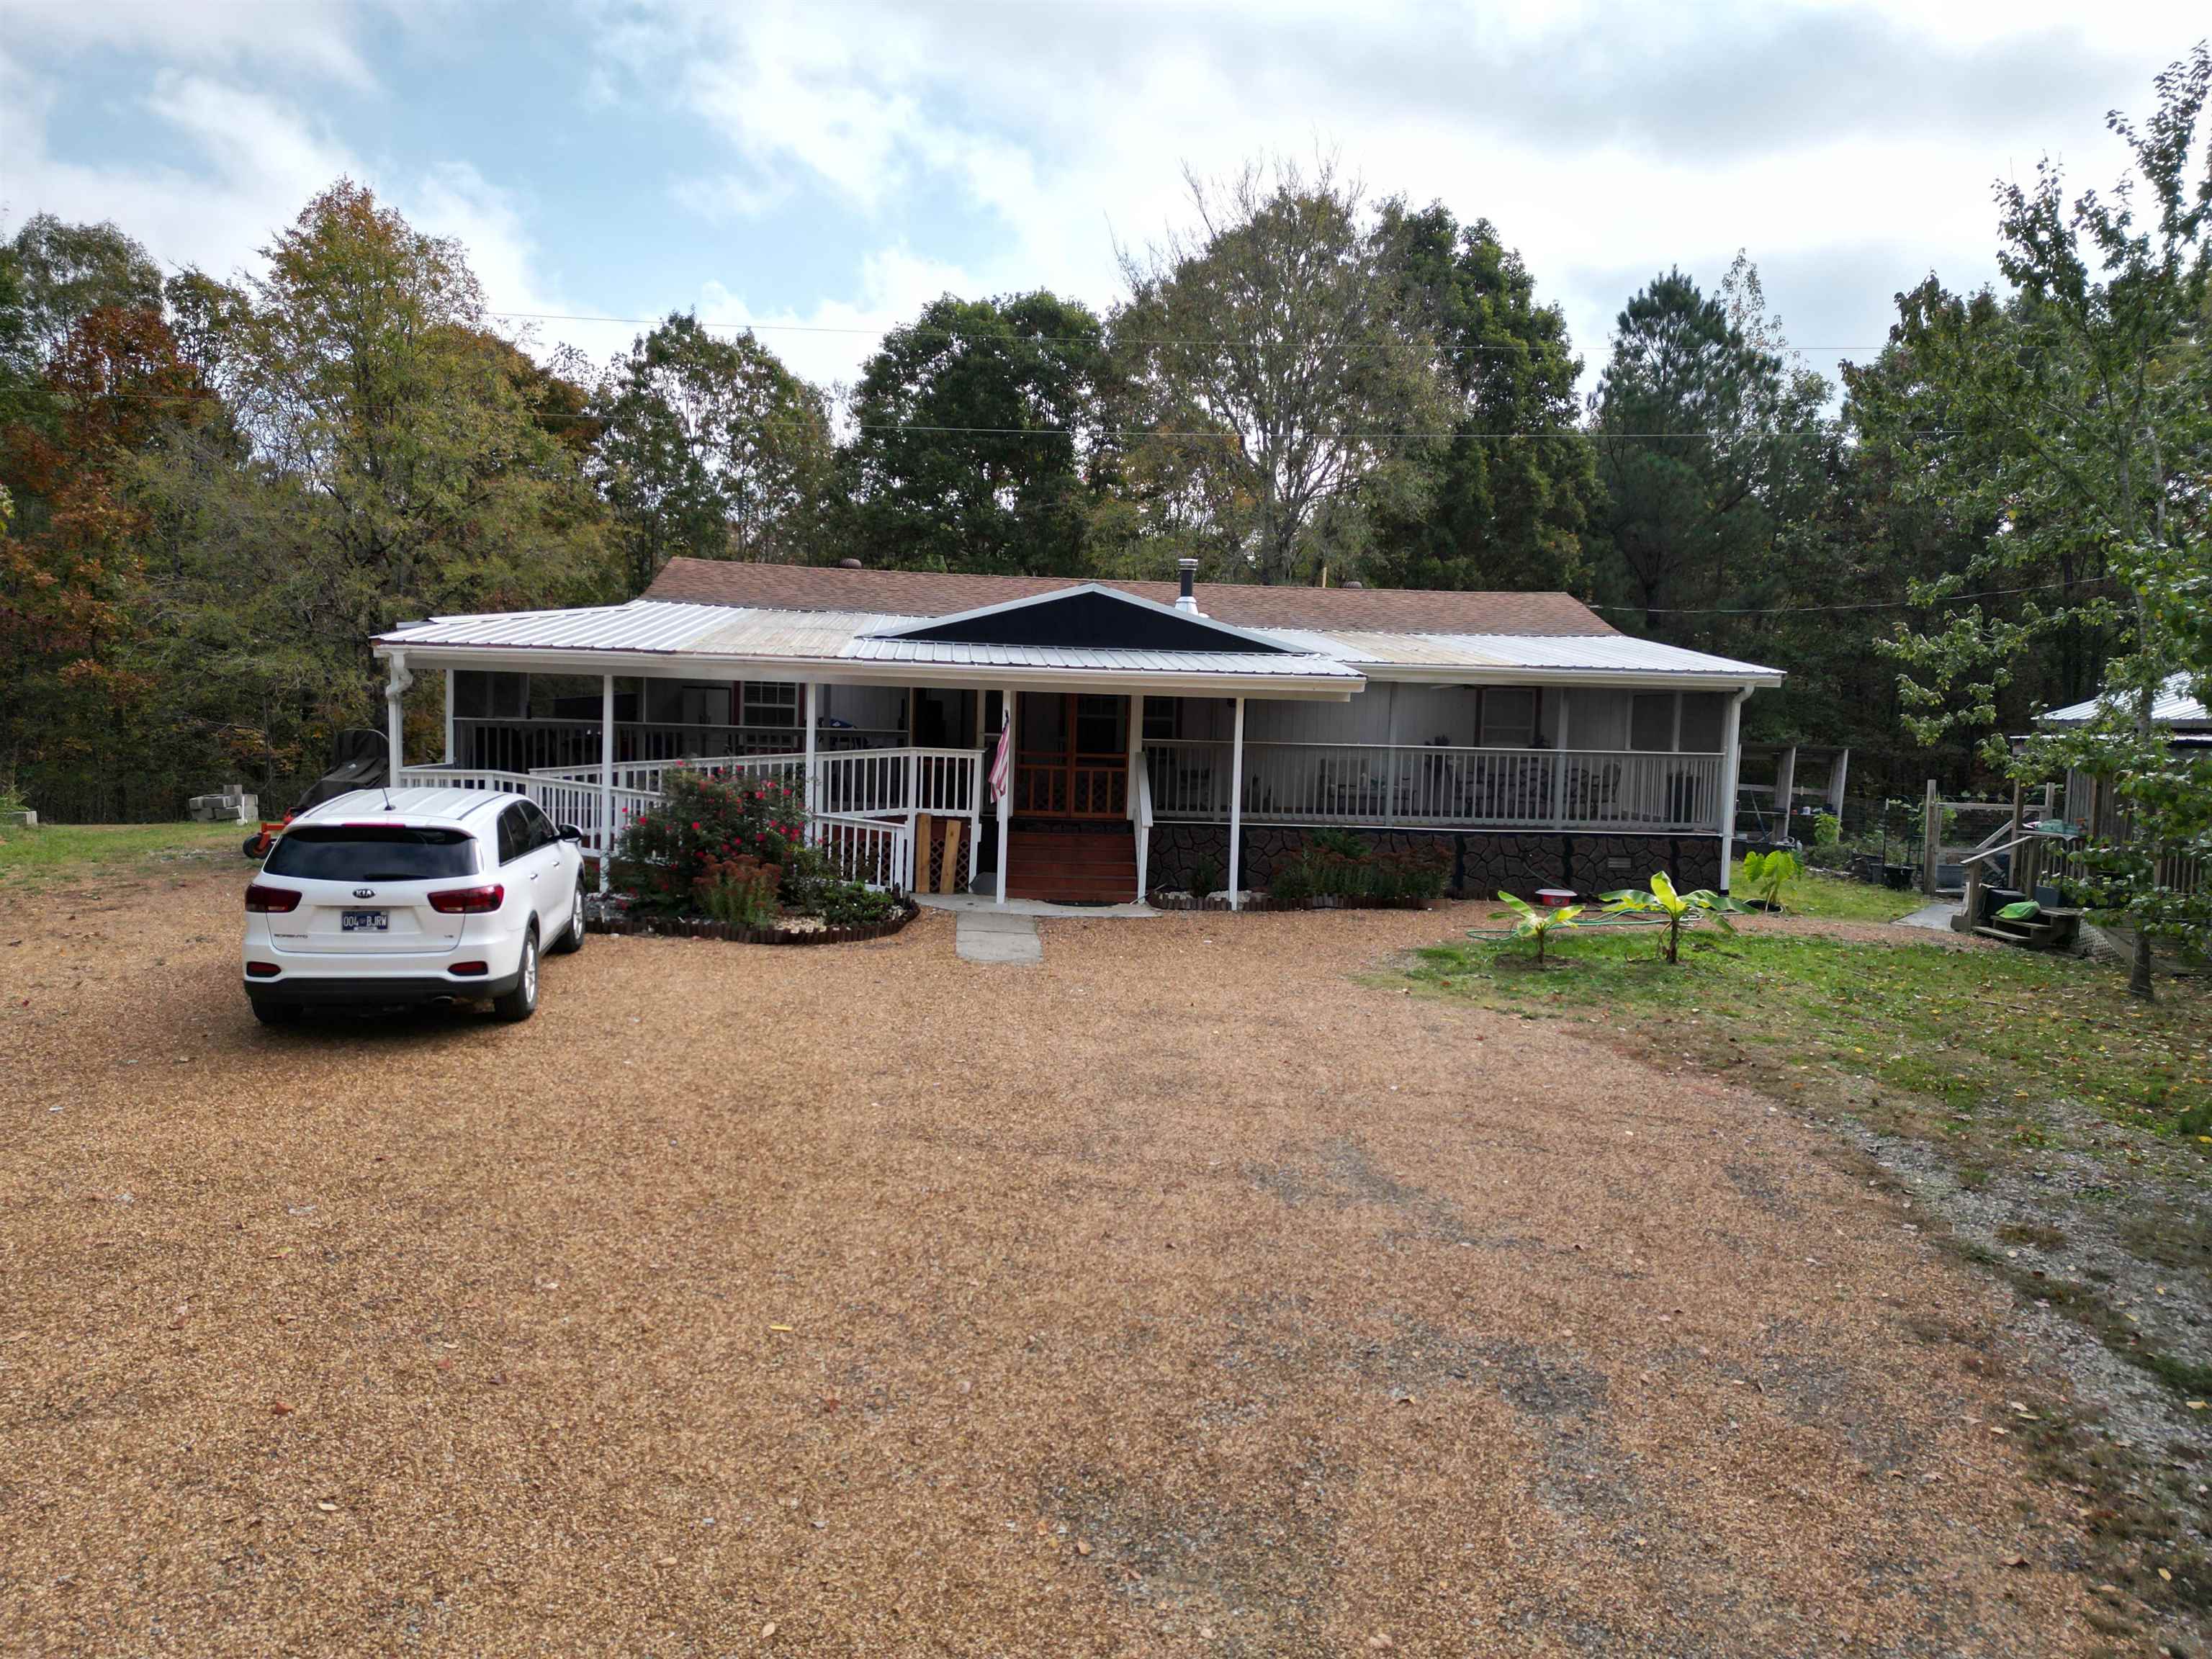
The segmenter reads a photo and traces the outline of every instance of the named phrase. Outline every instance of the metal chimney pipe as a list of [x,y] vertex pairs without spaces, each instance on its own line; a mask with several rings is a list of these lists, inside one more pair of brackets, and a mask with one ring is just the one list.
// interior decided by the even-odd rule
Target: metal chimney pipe
[[1176,609],[1191,614],[1198,614],[1198,608],[1194,596],[1194,580],[1199,562],[1195,557],[1184,557],[1178,560],[1179,592],[1176,604]]

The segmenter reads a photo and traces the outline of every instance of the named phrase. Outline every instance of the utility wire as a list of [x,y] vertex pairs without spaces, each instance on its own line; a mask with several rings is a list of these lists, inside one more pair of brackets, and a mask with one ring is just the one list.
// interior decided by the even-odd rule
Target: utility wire
[[[1002,339],[1020,344],[1089,343],[1075,336],[1021,332],[1001,329],[953,327],[920,322],[890,324],[885,326],[811,325],[750,320],[741,322],[709,322],[685,311],[650,318],[485,309],[482,314],[506,320],[569,322],[658,327],[676,316],[689,316],[702,328],[741,332],[769,331],[839,335],[879,336],[902,332]],[[1206,345],[1243,343],[1242,336],[1145,336],[1144,342],[1153,344]],[[1887,345],[1784,345],[1777,349],[1800,354],[1883,350]],[[1516,354],[1533,349],[1518,343],[1455,346],[1451,350]]]
[[2108,584],[2119,579],[2104,576],[2007,588],[1947,594],[1926,601],[1885,600],[1804,606],[1715,607],[1652,607],[1620,604],[1591,604],[1590,610],[1632,615],[1759,617],[1782,615],[1822,614],[1890,609],[1929,609],[1958,602]]

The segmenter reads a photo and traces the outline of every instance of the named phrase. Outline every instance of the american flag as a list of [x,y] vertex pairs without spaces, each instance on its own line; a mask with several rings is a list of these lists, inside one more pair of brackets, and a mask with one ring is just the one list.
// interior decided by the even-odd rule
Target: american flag
[[997,744],[988,775],[988,782],[991,799],[995,801],[1006,794],[1008,787],[1012,760],[1012,729],[1010,721],[1002,726],[1000,737]]

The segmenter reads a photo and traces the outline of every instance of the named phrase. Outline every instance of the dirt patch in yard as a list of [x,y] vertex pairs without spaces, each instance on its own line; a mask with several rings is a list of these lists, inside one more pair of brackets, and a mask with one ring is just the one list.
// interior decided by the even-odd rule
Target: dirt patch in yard
[[6,900],[0,967],[0,1616],[12,1652],[745,1654],[2063,1654],[2094,1650],[2074,1505],[2004,1428],[2023,1380],[2005,1334],[2011,1296],[1941,1255],[1897,1206],[1821,1156],[1821,1134],[1717,1078],[1666,1075],[1556,1025],[1353,983],[1361,965],[1480,922],[1486,909],[1045,921],[1045,963],[1018,974],[958,962],[942,915],[878,944],[807,951],[603,937],[548,965],[543,1012],[515,1028],[459,1013],[257,1029],[235,983],[239,873]]

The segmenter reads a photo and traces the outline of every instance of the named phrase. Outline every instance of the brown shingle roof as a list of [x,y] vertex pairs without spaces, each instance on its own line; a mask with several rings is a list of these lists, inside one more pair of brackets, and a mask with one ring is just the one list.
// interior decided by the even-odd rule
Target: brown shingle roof
[[[1603,635],[1617,632],[1573,597],[1558,592],[1319,588],[1202,583],[1196,589],[1199,606],[1206,616],[1233,626],[1402,633],[1493,634],[1549,636]],[[945,615],[1079,586],[1081,579],[891,571],[766,564],[678,557],[671,561],[643,597],[658,600],[803,611],[872,612],[920,617]],[[1167,605],[1177,597],[1175,583],[1107,580],[1103,584]]]

